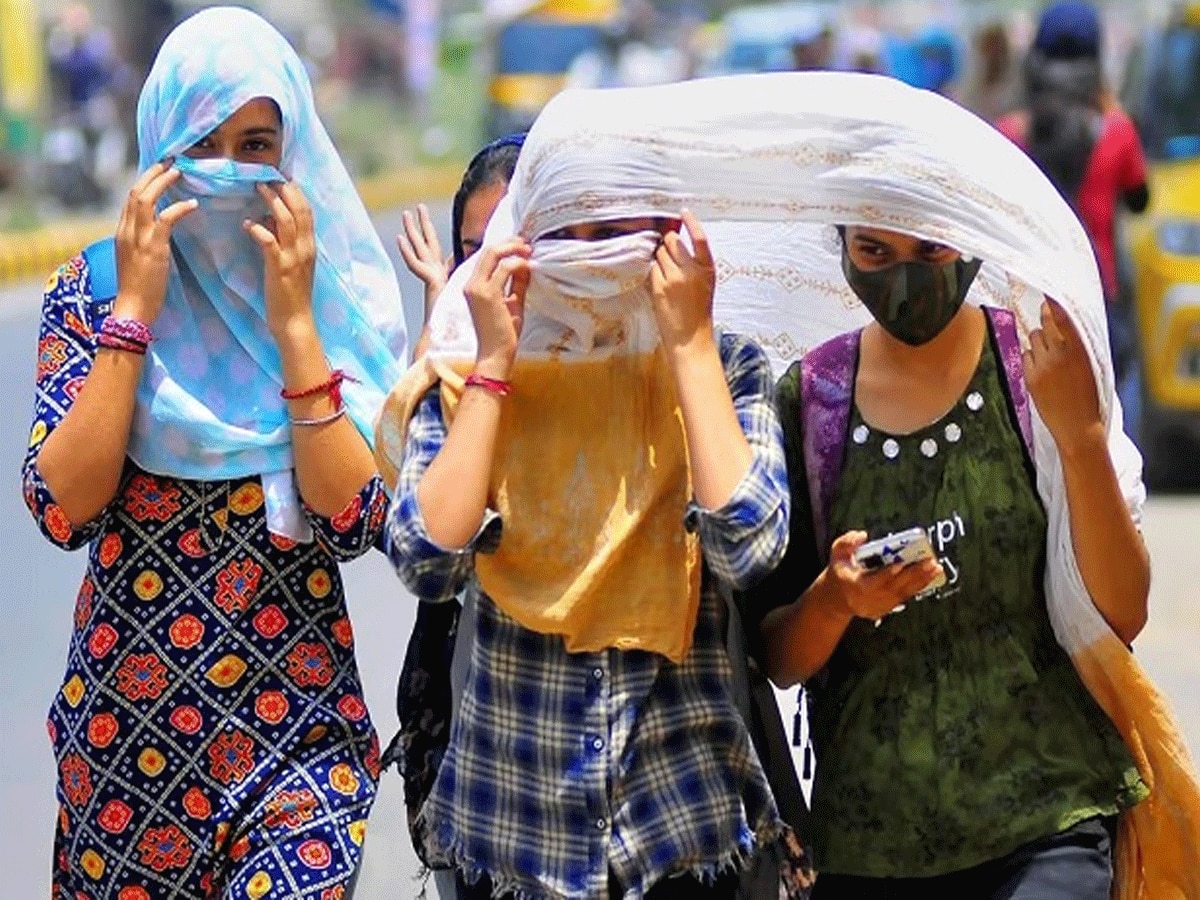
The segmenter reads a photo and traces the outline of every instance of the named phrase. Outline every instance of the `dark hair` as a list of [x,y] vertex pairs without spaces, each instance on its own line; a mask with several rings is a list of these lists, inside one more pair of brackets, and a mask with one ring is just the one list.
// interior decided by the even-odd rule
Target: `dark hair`
[[1030,112],[1029,132],[1026,136],[1029,154],[1070,204],[1076,206],[1080,187],[1101,127],[1100,97],[1103,85],[1099,60],[1084,56],[1069,60],[1051,58],[1034,49],[1026,62],[1026,86]]
[[501,137],[482,148],[470,161],[453,200],[452,211],[452,237],[455,266],[461,265],[465,258],[461,233],[464,208],[467,201],[475,192],[497,182],[507,183],[512,177],[525,137],[524,132]]

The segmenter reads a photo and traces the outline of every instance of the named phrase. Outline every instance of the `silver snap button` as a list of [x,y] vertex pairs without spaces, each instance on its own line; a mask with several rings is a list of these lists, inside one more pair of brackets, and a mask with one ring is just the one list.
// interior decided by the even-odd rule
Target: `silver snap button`
[[945,429],[945,437],[948,442],[955,443],[961,439],[962,435],[962,429],[955,423],[949,423]]
[[592,674],[593,678],[597,680],[602,680],[604,673],[601,668],[597,667],[598,668],[593,669]]
[[966,406],[973,412],[978,412],[984,407],[984,399],[981,393],[974,391],[966,397]]
[[604,740],[598,737],[593,740],[592,745],[594,750],[598,751],[602,750],[604,746]]
[[853,442],[859,445],[863,444],[868,440],[870,432],[868,427],[864,425],[860,425],[855,428],[852,434]]
[[921,444],[920,448],[923,455],[928,458],[933,458],[938,452],[938,446],[935,440],[931,438],[926,438]]
[[598,818],[595,823],[596,830],[602,830],[606,829],[607,825],[607,821],[603,818]]
[[900,453],[900,445],[893,439],[890,438],[885,440],[882,446],[883,455],[890,460],[896,459]]

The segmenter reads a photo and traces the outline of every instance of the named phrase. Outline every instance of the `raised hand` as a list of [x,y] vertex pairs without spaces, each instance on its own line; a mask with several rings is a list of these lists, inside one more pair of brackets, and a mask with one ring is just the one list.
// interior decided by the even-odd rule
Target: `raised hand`
[[1097,441],[1103,443],[1105,437],[1094,373],[1083,341],[1066,311],[1055,301],[1047,298],[1041,308],[1041,328],[1030,333],[1030,347],[1024,354],[1025,377],[1029,392],[1042,418],[1062,452],[1068,452],[1080,444]]
[[476,332],[478,345],[476,370],[487,377],[507,380],[514,361],[523,322],[525,295],[530,276],[529,262],[530,246],[519,237],[481,251],[475,271],[463,288]]
[[681,220],[691,239],[694,251],[690,252],[676,231],[667,231],[657,252],[650,276],[650,283],[657,323],[664,348],[670,351],[689,348],[698,340],[711,342],[713,338],[712,306],[716,280],[714,260],[705,234],[698,220],[689,211],[683,211]]
[[160,162],[148,168],[132,187],[121,213],[115,235],[118,282],[118,295],[114,302],[113,315],[152,324],[162,310],[171,265],[170,236],[175,224],[199,206],[195,198],[173,203],[159,214],[156,208],[165,191],[177,182],[182,174],[168,162]]
[[418,204],[416,214],[406,209],[402,215],[404,232],[396,236],[398,248],[407,268],[425,284],[425,312],[427,320],[432,310],[434,302],[448,280],[452,258],[444,256],[437,233],[426,205]]
[[265,276],[265,295],[268,326],[278,341],[294,327],[312,328],[312,300],[316,245],[313,213],[302,191],[291,182],[279,184],[260,184],[257,189],[269,207],[270,218],[266,224],[248,221],[242,225],[263,251]]

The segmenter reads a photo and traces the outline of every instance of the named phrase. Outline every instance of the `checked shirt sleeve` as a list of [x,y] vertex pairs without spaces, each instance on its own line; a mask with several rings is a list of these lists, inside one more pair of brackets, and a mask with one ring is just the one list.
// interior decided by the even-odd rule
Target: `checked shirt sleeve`
[[442,417],[438,393],[435,387],[419,403],[410,424],[403,462],[385,528],[384,543],[386,552],[403,583],[421,600],[429,602],[444,602],[455,598],[473,572],[475,552],[493,552],[499,542],[501,526],[499,515],[487,510],[479,532],[465,547],[457,550],[444,550],[429,537],[416,497],[417,485],[444,443],[447,431]]
[[33,420],[22,471],[22,485],[25,502],[43,534],[54,544],[64,550],[74,550],[87,544],[102,532],[107,518],[107,510],[83,525],[73,526],[55,500],[37,467],[38,454],[46,439],[66,416],[92,367],[96,349],[94,325],[89,314],[90,284],[84,259],[80,256],[64,264],[50,277],[45,289],[37,349],[37,364]]
[[726,504],[718,510],[706,510],[693,501],[687,514],[686,526],[699,535],[706,565],[713,575],[732,589],[745,590],[766,575],[781,561],[787,546],[790,501],[782,431],[774,404],[771,372],[767,358],[757,345],[741,336],[721,334],[720,351],[737,417],[752,451],[752,464]]

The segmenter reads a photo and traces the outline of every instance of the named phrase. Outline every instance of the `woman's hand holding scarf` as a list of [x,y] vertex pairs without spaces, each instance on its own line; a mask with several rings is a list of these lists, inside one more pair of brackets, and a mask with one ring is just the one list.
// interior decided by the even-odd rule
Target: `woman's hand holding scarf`
[[474,273],[463,289],[477,337],[476,372],[487,377],[502,380],[508,380],[515,359],[523,323],[525,297],[531,275],[528,259],[532,251],[528,243],[519,238],[514,238],[482,251]]
[[[81,391],[59,426],[49,436],[38,452],[38,467],[56,501],[74,527],[92,521],[115,499],[124,468],[138,385],[142,375],[145,355],[109,349],[98,353]],[[173,226],[198,207],[195,199],[175,202],[158,214],[156,206],[166,190],[180,178],[180,172],[164,162],[150,166],[133,186],[121,214],[115,237],[118,275],[118,293],[113,306],[114,317],[135,319],[148,325],[154,323],[164,306],[172,259],[170,240]]]
[[316,245],[313,214],[303,193],[294,184],[286,182],[279,185],[260,184],[258,190],[268,206],[272,216],[267,224],[248,221],[243,226],[263,251],[265,274],[265,296],[268,326],[276,341],[281,343],[297,332],[307,335],[316,331],[312,316],[312,303]]
[[690,253],[677,232],[667,231],[650,272],[650,287],[660,339],[670,366],[683,419],[695,501],[708,510],[718,510],[727,504],[753,463],[753,455],[734,408],[714,335],[713,302],[716,278],[714,261],[705,233],[696,218],[686,210],[681,218],[694,246]]
[[160,162],[148,168],[131,189],[119,220],[115,236],[118,279],[118,293],[112,314],[121,318],[131,318],[150,325],[156,320],[163,306],[171,264],[170,238],[173,225],[199,207],[195,198],[171,204],[159,214],[157,204],[165,192],[180,179],[181,173],[168,162]]
[[1030,349],[1023,355],[1028,390],[1060,453],[1068,501],[1072,542],[1082,579],[1098,611],[1124,643],[1131,644],[1147,621],[1150,565],[1145,545],[1128,511],[1108,447],[1108,437],[1100,407],[1093,369],[1078,331],[1061,305],[1047,298],[1041,309],[1041,329],[1030,332]]
[[1087,446],[1105,452],[1107,443],[1093,370],[1081,337],[1065,310],[1055,301],[1047,299],[1041,310],[1041,329],[1032,331],[1029,337],[1031,347],[1024,353],[1025,375],[1030,394],[1044,422],[1064,456],[1068,456]]
[[716,279],[714,260],[705,233],[696,218],[689,211],[683,211],[682,219],[693,244],[693,251],[689,252],[678,232],[668,230],[656,254],[650,277],[650,284],[659,331],[663,346],[668,354],[713,343],[713,301]]

